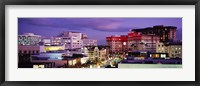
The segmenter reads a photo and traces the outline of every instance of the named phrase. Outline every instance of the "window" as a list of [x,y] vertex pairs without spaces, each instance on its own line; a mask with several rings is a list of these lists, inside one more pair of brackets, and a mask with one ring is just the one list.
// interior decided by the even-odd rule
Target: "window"
[[32,53],[34,54],[35,52],[33,49]]
[[31,51],[29,49],[29,54],[31,54]]
[[161,58],[165,58],[166,56],[166,54],[161,54]]
[[33,68],[45,68],[44,65],[33,65]]
[[19,53],[22,53],[21,49],[20,51],[19,49]]

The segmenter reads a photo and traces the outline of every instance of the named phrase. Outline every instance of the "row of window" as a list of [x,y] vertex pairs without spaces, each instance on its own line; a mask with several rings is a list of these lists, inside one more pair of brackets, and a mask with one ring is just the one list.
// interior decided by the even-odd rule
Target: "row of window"
[[39,50],[31,50],[33,51],[29,50],[26,51],[25,49],[24,51],[20,50],[19,51],[18,53],[29,54],[38,54],[39,52]]

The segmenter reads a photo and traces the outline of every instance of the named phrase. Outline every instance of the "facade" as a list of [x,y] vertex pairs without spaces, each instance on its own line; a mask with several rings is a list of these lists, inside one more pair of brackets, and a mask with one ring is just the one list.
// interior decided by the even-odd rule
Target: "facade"
[[112,51],[109,52],[127,52],[140,51],[144,50],[152,52],[156,52],[156,43],[159,42],[159,37],[155,35],[144,35],[140,33],[136,32],[132,32],[128,33],[128,35],[115,36],[107,37],[107,39],[106,37],[107,45],[110,46],[110,50]]
[[43,45],[51,45],[51,39],[45,38],[42,39]]
[[161,43],[157,43],[156,46],[156,52],[159,53],[168,53],[170,58],[182,58],[182,43],[180,42],[172,42],[170,43],[165,43],[167,44]]
[[167,53],[168,52],[168,48],[167,47],[164,43],[160,42],[158,43],[156,43],[156,52],[161,53]]
[[41,42],[41,36],[40,35],[36,35],[32,33],[25,33],[22,35],[18,35],[18,45],[23,45],[27,46],[31,45],[29,46],[34,46],[39,45],[39,42]]
[[107,59],[107,57],[109,53],[109,47],[107,46],[86,46],[83,48],[85,52],[85,56],[86,54],[88,56],[90,60],[103,59]]
[[155,26],[146,28],[136,29],[132,29],[132,31],[137,32],[141,32],[143,34],[154,34],[158,36],[159,36],[160,42],[167,42],[171,41],[176,40],[176,31],[177,27],[171,26],[165,26],[161,25],[159,26]]
[[40,52],[40,46],[30,46],[18,45],[18,53],[21,54],[39,54]]
[[128,49],[129,51],[138,50],[139,46],[138,46],[141,41],[142,37],[142,34],[138,32],[129,32],[128,35],[128,40],[127,45],[128,43]]
[[[79,54],[73,54],[72,56],[68,56],[66,57],[62,55],[66,53],[60,52],[62,53],[41,53],[37,55],[31,55],[31,57],[30,62],[33,63],[42,63],[38,65],[35,65],[35,66],[37,69],[39,65],[40,66],[44,65],[44,69],[45,68],[47,67],[43,64],[46,63],[54,63],[49,65],[51,65],[50,67],[54,68],[61,67],[68,68],[81,67],[81,65],[86,63],[88,61],[88,57],[83,56],[85,55]],[[41,68],[43,68],[42,66]]]
[[84,47],[83,46],[83,40],[82,42],[81,38],[74,36],[72,36],[71,45],[71,49],[76,49]]
[[182,44],[181,43],[175,44],[177,43],[174,43],[167,45],[168,49],[169,57],[174,58],[182,58]]
[[83,46],[97,46],[97,40],[91,39],[85,39],[81,40],[83,41]]
[[138,50],[144,50],[152,52],[156,52],[156,43],[160,43],[158,42],[160,41],[158,36],[154,35],[149,35],[151,34],[147,35],[142,35],[141,39],[141,43],[139,44],[140,46],[139,45],[140,49]]
[[128,36],[124,35],[120,35],[122,36],[116,36],[106,37],[107,46],[110,46],[110,52],[122,52],[128,50],[127,48],[128,44],[127,45]]
[[83,47],[82,34],[83,33],[75,32],[64,32],[60,34],[56,37],[52,37],[52,45],[65,45],[65,49],[73,49],[82,48]]
[[71,37],[53,37],[51,38],[52,42],[51,40],[51,45],[55,45],[60,46],[64,45],[65,47],[65,49],[71,49],[71,44],[72,46],[71,41],[72,41]]

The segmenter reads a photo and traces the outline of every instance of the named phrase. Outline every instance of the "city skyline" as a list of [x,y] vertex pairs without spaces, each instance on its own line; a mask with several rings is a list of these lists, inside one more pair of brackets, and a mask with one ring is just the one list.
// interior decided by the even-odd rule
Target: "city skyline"
[[156,25],[173,26],[177,27],[177,37],[180,41],[182,38],[182,18],[19,18],[18,21],[18,34],[28,33],[32,33],[43,36],[48,38],[53,36],[57,36],[60,33],[64,31],[74,31],[83,33],[88,35],[88,38],[98,40],[98,45],[105,45],[106,41],[105,39],[107,36],[116,35],[125,35],[132,29],[144,28],[148,27],[152,27]]

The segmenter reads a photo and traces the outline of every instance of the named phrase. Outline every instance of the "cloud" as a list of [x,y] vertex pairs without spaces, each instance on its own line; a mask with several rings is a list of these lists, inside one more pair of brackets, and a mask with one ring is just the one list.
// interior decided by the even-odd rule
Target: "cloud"
[[119,32],[125,32],[130,31],[128,30],[132,28],[132,26],[126,24],[123,19],[117,18],[19,18],[19,23],[26,23],[37,26],[46,27],[62,28],[66,28],[68,30],[85,30],[85,28],[101,31]]

